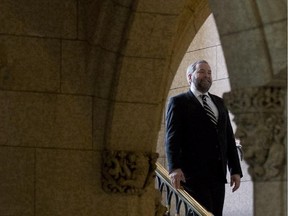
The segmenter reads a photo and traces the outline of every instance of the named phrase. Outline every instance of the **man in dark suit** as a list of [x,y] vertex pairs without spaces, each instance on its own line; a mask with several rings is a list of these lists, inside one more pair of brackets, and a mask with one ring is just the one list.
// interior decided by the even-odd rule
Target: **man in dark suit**
[[234,136],[229,117],[227,108],[225,107],[223,99],[208,92],[212,84],[211,68],[205,60],[200,60],[189,66],[187,70],[187,79],[190,86],[189,91],[170,98],[167,111],[166,120],[166,152],[168,163],[169,176],[174,187],[177,189],[182,185],[186,191],[209,211],[216,216],[222,216],[224,202],[227,165],[231,176],[230,183],[233,192],[239,188],[242,172]]

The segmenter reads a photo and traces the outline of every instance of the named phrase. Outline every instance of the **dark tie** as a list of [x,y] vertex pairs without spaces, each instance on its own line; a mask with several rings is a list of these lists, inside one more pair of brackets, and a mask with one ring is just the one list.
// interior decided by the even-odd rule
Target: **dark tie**
[[211,108],[208,104],[206,100],[207,96],[208,95],[201,95],[203,102],[203,106],[206,112],[206,113],[209,117],[212,122],[216,125],[217,125],[217,120],[215,115]]

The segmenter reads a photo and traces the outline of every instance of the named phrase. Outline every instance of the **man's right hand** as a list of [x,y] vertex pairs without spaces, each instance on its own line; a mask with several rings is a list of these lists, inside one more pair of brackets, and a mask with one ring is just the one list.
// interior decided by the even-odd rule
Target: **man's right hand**
[[180,189],[181,183],[180,185],[180,181],[186,182],[185,181],[185,177],[181,169],[176,169],[172,171],[169,175],[170,179],[172,184],[175,189]]

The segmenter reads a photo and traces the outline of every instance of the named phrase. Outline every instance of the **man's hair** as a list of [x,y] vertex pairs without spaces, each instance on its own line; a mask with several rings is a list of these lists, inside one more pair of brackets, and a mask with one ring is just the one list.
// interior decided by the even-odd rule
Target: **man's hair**
[[199,60],[193,63],[194,64],[189,65],[186,71],[186,77],[189,84],[190,84],[188,79],[188,75],[189,75],[196,71],[196,66],[201,63],[205,63],[208,64],[208,62],[204,60]]

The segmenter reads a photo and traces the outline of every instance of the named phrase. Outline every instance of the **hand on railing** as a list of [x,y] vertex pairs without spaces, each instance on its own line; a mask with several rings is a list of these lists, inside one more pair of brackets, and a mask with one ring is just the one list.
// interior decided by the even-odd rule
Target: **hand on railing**
[[180,189],[181,187],[181,181],[186,182],[185,177],[181,169],[176,169],[172,171],[169,175],[170,179],[172,184],[175,189]]
[[[176,209],[175,210],[178,215],[180,210],[181,205],[184,206],[185,211],[185,215],[206,216],[213,216],[213,214],[209,212],[183,189],[181,186],[178,189],[174,187],[173,183],[172,182],[171,177],[176,178],[174,177],[177,176],[179,177],[179,182],[180,184],[180,180],[185,181],[185,178],[183,174],[181,169],[177,169],[172,172],[169,174],[168,172],[160,163],[156,162],[156,177],[158,185],[158,188],[161,193],[165,191],[166,193],[166,197],[167,215],[171,215],[170,208],[171,206],[172,196],[174,196]],[[174,172],[175,176],[172,175]]]

